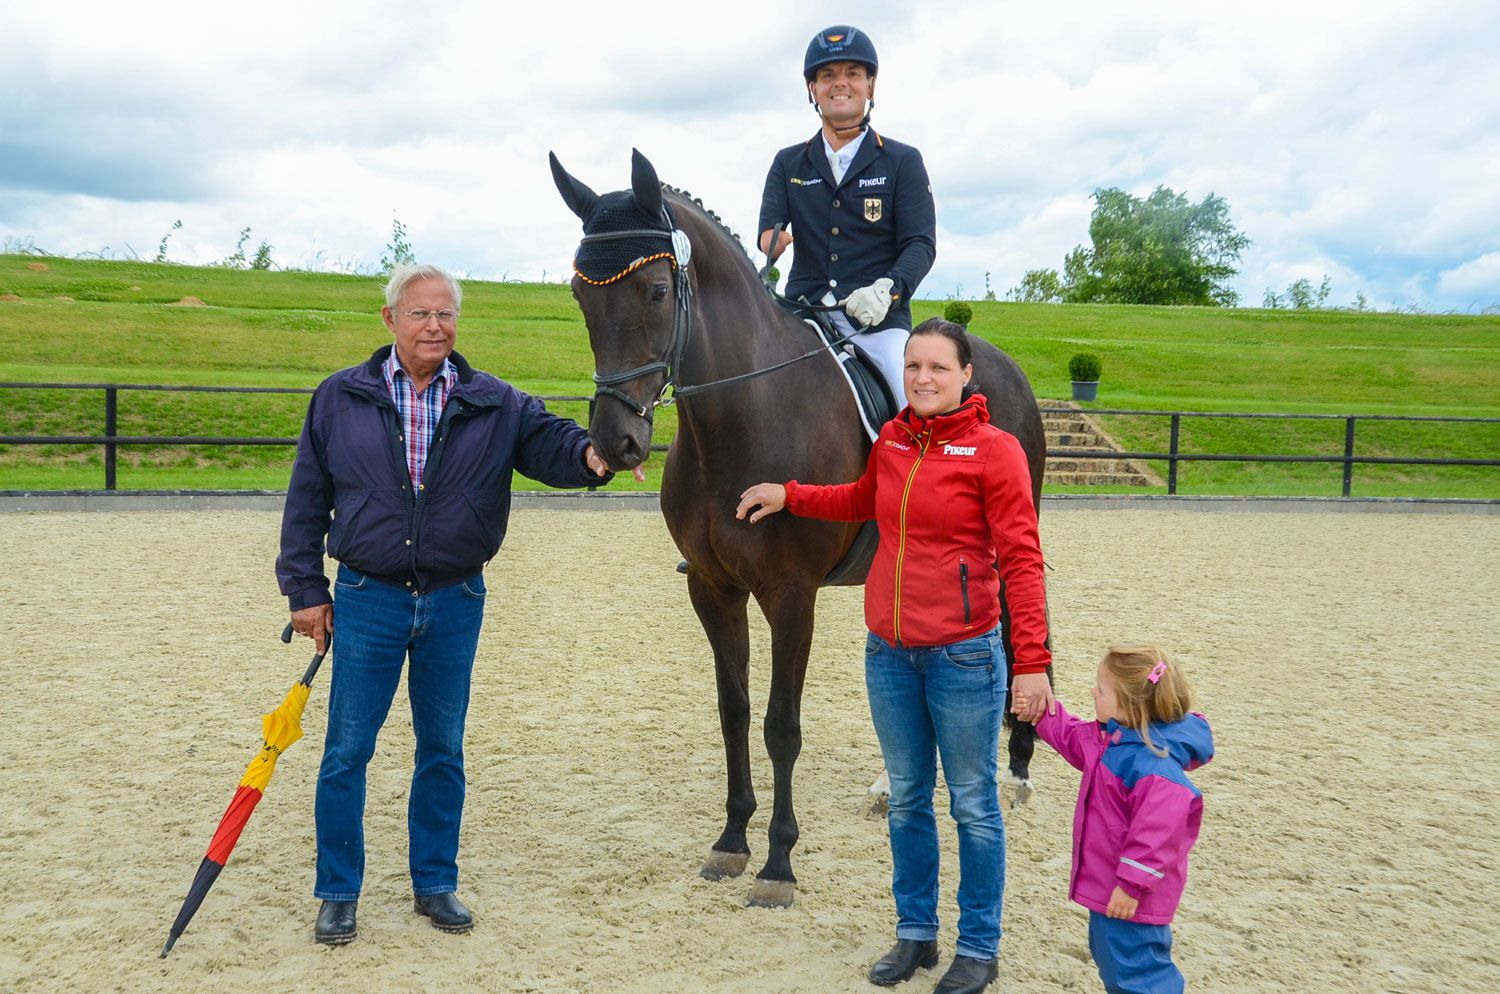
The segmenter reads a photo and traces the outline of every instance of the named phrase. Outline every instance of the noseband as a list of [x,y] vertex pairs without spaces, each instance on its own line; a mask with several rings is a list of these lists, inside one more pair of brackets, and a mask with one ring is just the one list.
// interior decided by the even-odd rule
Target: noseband
[[[672,339],[666,354],[661,358],[638,367],[614,373],[593,372],[592,379],[596,385],[595,403],[600,396],[615,397],[651,425],[655,407],[670,405],[679,391],[677,381],[682,361],[691,333],[691,308],[692,284],[687,268],[691,255],[691,243],[686,234],[676,227],[669,208],[664,203],[661,210],[668,229],[637,229],[584,235],[579,245],[615,240],[648,238],[668,240],[672,252],[646,258],[624,270],[609,282],[619,279],[648,261],[659,258],[668,258],[674,270],[674,287],[677,299],[674,311]],[[665,372],[666,379],[659,394],[649,405],[638,402],[618,386],[656,372]],[[673,391],[673,397],[666,397],[669,389]]]

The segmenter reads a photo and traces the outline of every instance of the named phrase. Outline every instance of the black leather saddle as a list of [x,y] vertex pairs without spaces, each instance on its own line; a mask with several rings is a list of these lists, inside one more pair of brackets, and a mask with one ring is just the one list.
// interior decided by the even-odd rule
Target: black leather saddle
[[[814,327],[825,343],[833,345],[836,357],[848,375],[863,422],[859,429],[869,437],[878,432],[880,427],[898,413],[895,401],[883,375],[857,346],[857,339],[834,345],[842,336],[824,310],[796,309],[796,313]],[[821,582],[821,586],[863,585],[879,542],[878,530],[874,521],[866,521],[844,557]]]

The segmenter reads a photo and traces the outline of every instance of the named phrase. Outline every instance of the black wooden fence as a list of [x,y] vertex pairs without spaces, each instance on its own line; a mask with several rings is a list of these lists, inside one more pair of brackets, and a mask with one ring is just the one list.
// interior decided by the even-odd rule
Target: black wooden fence
[[[1168,452],[1097,450],[1048,451],[1048,458],[1165,461],[1168,465],[1168,494],[1176,494],[1179,463],[1195,461],[1290,463],[1329,463],[1342,465],[1342,495],[1350,497],[1355,464],[1466,466],[1500,466],[1500,459],[1481,459],[1411,456],[1363,456],[1355,454],[1356,425],[1363,421],[1500,423],[1500,418],[1375,415],[1199,412],[1150,410],[1043,408],[1043,413],[1055,413],[1170,418],[1170,439]],[[282,394],[312,394],[310,388],[232,387],[90,383],[36,383],[0,382],[0,389],[103,391],[105,399],[103,434],[83,436],[41,435],[0,436],[0,445],[103,445],[104,453],[105,491],[116,491],[118,450],[123,445],[158,445],[296,446],[296,437],[194,436],[124,436],[117,434],[119,393],[123,391],[149,391]],[[1230,418],[1300,420],[1342,420],[1346,428],[1343,455],[1291,455],[1252,453],[1191,453],[1180,450],[1180,430],[1182,418]],[[539,396],[542,401],[587,402],[590,396]],[[652,451],[666,451],[667,445],[654,444]]]

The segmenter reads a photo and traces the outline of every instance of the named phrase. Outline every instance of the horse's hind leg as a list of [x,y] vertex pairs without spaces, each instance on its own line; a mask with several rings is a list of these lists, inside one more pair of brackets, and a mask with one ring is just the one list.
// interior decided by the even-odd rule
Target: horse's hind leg
[[689,573],[688,586],[691,601],[708,638],[714,654],[719,714],[727,761],[726,823],[722,834],[714,844],[699,873],[710,881],[741,875],[751,854],[746,839],[746,826],[756,807],[749,766],[748,733],[750,712],[748,696],[749,637],[746,610],[748,591],[716,587],[695,573]]
[[[1007,741],[1008,760],[1006,770],[1001,781],[1013,788],[1014,792],[1010,807],[1014,808],[1027,803],[1034,789],[1029,773],[1029,765],[1034,755],[1036,732],[1033,724],[1018,720],[1010,711],[1012,700],[1012,687],[1006,687],[1004,719],[1009,729]],[[1008,660],[1014,660],[1009,609],[1004,596],[1005,588],[1002,583],[1001,595],[1002,617],[1002,644]],[[1052,672],[1050,664],[1047,673],[1051,683]],[[1047,644],[1050,648],[1050,633]]]
[[774,769],[774,804],[769,830],[769,851],[766,864],[757,875],[748,903],[760,907],[789,907],[793,901],[796,880],[789,857],[799,835],[793,807],[793,770],[801,749],[800,704],[811,642],[816,587],[785,585],[766,595],[756,595],[772,631],[772,682],[764,726],[765,743]]
[[1013,715],[1006,714],[1006,721],[1010,728],[1008,739],[1008,762],[1003,781],[1014,789],[1014,795],[1010,806],[1014,808],[1026,804],[1034,790],[1029,775],[1029,764],[1034,754],[1036,732],[1033,724],[1016,719]]

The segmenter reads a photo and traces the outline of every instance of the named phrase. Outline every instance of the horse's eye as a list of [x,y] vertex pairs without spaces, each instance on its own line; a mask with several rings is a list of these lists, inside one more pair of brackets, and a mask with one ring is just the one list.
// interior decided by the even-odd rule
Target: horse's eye
[[657,284],[652,289],[650,297],[650,303],[655,304],[660,303],[666,299],[668,289],[665,284]]

